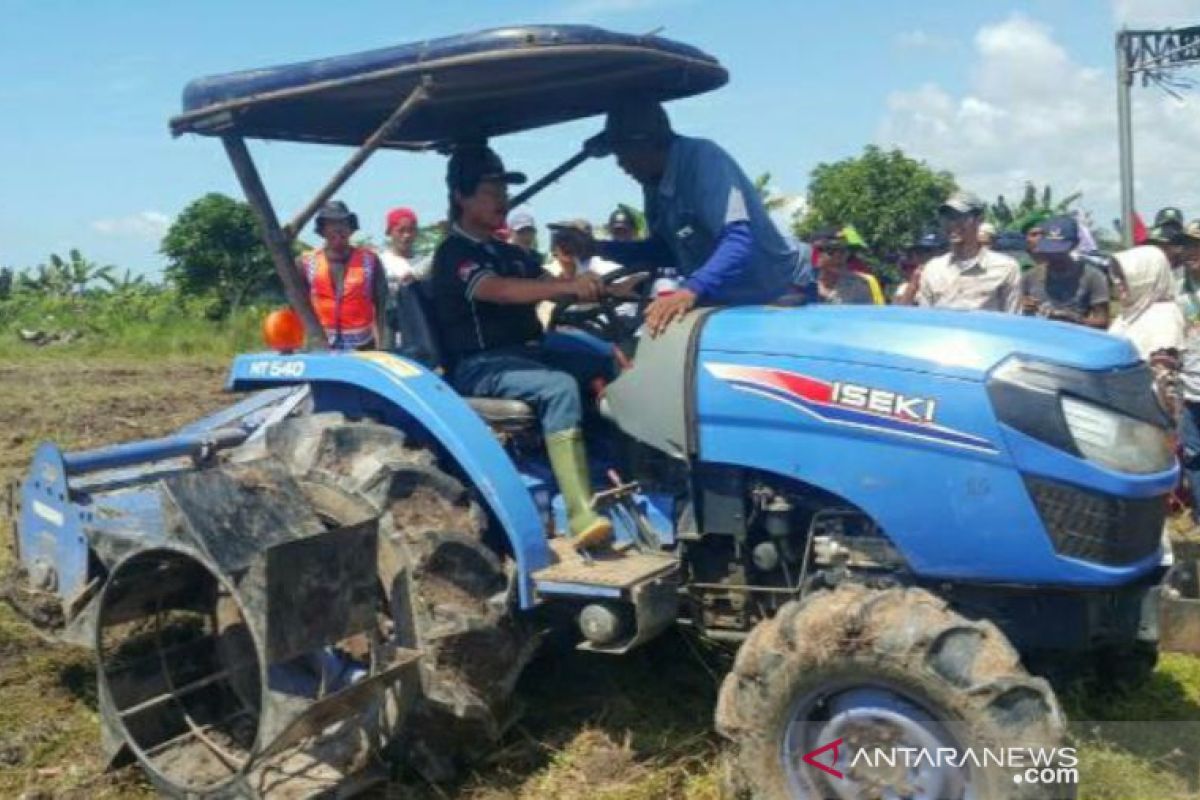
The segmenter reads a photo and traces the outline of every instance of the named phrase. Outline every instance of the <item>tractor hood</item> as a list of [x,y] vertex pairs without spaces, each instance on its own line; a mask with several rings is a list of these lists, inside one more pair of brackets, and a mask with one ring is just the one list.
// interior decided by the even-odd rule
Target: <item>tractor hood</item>
[[1136,364],[1140,359],[1129,341],[1081,326],[990,312],[972,312],[877,306],[813,306],[797,308],[747,307],[727,309],[712,315],[703,329],[701,348],[702,353],[732,353],[806,357],[930,373],[982,381],[990,370],[1011,355],[1019,354],[1034,359],[1087,370],[1104,370]]

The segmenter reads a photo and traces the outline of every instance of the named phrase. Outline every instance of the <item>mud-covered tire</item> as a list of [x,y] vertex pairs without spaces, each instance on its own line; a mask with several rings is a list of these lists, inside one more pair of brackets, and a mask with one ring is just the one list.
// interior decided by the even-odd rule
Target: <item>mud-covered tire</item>
[[[948,734],[957,748],[1055,747],[1061,743],[1066,723],[1048,683],[1028,675],[1011,645],[993,624],[966,620],[931,593],[917,589],[872,590],[859,586],[844,586],[834,591],[823,591],[784,606],[776,616],[759,624],[741,647],[732,670],[722,685],[716,715],[717,730],[731,742],[726,775],[732,796],[767,799],[840,797],[848,790],[835,778],[802,763],[793,746],[795,731],[821,732],[827,729],[818,714],[795,722],[808,709],[837,707],[806,704],[860,687],[877,687],[925,711],[936,729]],[[1072,787],[1016,784],[1011,773],[995,770],[971,771],[969,782],[976,798],[1070,796]],[[881,744],[848,738],[837,763],[849,781],[861,778],[846,767],[857,748]],[[802,753],[826,743],[815,740],[797,751]]]
[[484,543],[486,516],[461,483],[439,468],[432,452],[410,444],[400,430],[370,422],[348,422],[340,414],[320,414],[283,421],[266,432],[264,448],[287,465],[318,513],[333,525],[355,524],[369,517],[379,518],[379,570],[398,644],[420,650],[421,693],[407,720],[398,750],[427,780],[440,781],[452,778],[461,766],[482,755],[502,733],[512,716],[511,700],[516,681],[532,653],[533,639],[514,615],[514,589],[503,560]]

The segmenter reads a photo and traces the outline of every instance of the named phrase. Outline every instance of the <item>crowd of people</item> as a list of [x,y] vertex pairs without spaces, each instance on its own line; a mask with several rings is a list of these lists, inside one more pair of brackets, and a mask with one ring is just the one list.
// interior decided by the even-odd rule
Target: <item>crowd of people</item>
[[461,394],[524,400],[538,415],[556,479],[563,491],[572,533],[578,547],[601,547],[611,536],[611,524],[592,509],[581,425],[583,389],[616,374],[611,350],[566,345],[546,329],[546,305],[567,295],[585,303],[610,294],[624,299],[620,314],[637,315],[637,277],[604,281],[623,267],[668,267],[669,290],[651,292],[642,311],[642,336],[658,337],[695,307],[771,303],[890,304],[1029,315],[1104,330],[1126,337],[1153,368],[1163,405],[1176,414],[1200,509],[1200,239],[1200,220],[1187,223],[1176,208],[1160,211],[1144,244],[1109,256],[1096,253],[1076,216],[1054,216],[1015,237],[984,222],[986,204],[967,192],[956,192],[938,208],[936,225],[913,236],[897,264],[902,281],[886,289],[867,261],[867,246],[852,225],[822,228],[801,242],[780,235],[751,180],[722,148],[710,141],[676,134],[661,106],[648,101],[611,110],[600,145],[644,191],[645,231],[623,206],[611,213],[601,239],[586,220],[574,219],[550,224],[549,256],[540,252],[535,219],[523,209],[509,213],[508,186],[526,181],[486,146],[457,149],[448,162],[446,181],[450,209],[441,240],[430,259],[415,254],[419,220],[410,208],[394,208],[385,219],[386,246],[379,252],[352,243],[358,219],[341,201],[328,202],[316,216],[316,231],[325,244],[300,259],[300,270],[331,346],[340,349],[391,349],[397,345],[394,297],[402,286],[421,280],[435,315],[445,377]]

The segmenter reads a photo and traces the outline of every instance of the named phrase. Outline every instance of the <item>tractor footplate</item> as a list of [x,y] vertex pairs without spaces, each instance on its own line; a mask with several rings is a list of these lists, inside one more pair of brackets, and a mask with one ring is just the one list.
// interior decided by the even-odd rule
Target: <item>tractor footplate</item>
[[558,600],[582,604],[577,619],[584,640],[577,645],[580,650],[620,655],[626,653],[656,636],[672,624],[678,616],[679,596],[679,577],[678,562],[669,556],[635,551],[620,552],[613,550],[593,551],[587,559],[574,551],[569,540],[558,538],[550,542],[556,562],[534,573],[535,592],[545,601]]
[[554,559],[552,564],[533,573],[535,587],[538,595],[575,595],[618,598],[624,596],[635,586],[675,569],[678,562],[670,556],[632,551],[602,550],[589,551],[586,557],[575,551],[570,541],[562,536],[551,540],[550,544]]

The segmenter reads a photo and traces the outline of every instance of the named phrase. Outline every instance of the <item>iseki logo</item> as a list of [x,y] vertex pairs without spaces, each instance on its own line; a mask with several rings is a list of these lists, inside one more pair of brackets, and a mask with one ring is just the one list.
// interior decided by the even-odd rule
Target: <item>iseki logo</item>
[[831,401],[836,404],[912,422],[930,423],[934,421],[937,402],[931,398],[905,395],[890,391],[851,383],[833,382]]

